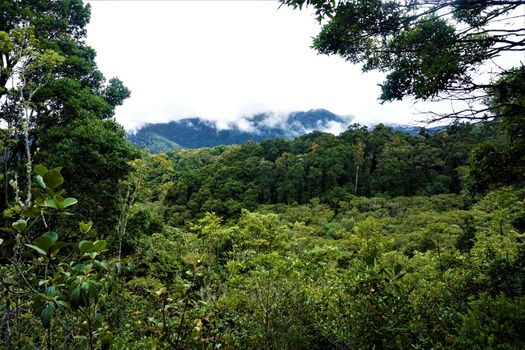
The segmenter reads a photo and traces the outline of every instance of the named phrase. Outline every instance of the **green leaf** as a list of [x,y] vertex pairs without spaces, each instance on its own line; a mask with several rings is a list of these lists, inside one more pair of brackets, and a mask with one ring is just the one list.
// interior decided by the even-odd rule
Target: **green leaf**
[[81,241],[79,244],[80,254],[83,254],[93,252],[95,249],[95,247],[93,243],[88,241]]
[[41,187],[45,189],[46,187],[43,177],[39,175],[37,175],[35,179],[37,184]]
[[106,248],[107,244],[108,243],[104,240],[98,240],[94,242],[94,247],[95,251],[100,252]]
[[67,198],[62,201],[62,207],[65,208],[69,207],[70,206],[78,203],[77,199],[73,198]]
[[107,264],[98,260],[97,260],[95,261],[94,262],[94,266],[95,270],[99,271],[102,270],[107,270]]
[[47,237],[52,241],[52,245],[53,245],[57,242],[58,238],[58,234],[57,233],[53,231],[48,231],[50,232],[47,232],[42,235],[43,237]]
[[80,263],[79,264],[75,264],[73,267],[73,270],[80,273],[84,273],[88,268],[89,267],[84,264]]
[[60,242],[55,244],[49,249],[48,253],[53,257],[55,257],[60,249],[68,245],[69,244],[64,242]]
[[24,216],[30,218],[35,218],[39,216],[40,216],[40,210],[39,210],[35,208],[28,208],[22,211],[22,216]]
[[98,300],[99,296],[99,286],[97,282],[93,281],[88,281],[89,287],[88,292],[89,290],[89,294],[90,300],[94,300],[95,302]]
[[4,240],[0,238],[0,244],[1,246]]
[[58,210],[59,209],[59,205],[56,200],[52,198],[48,198],[46,201],[46,204],[47,206]]
[[43,250],[37,246],[28,244],[24,244],[28,247],[36,251],[40,254],[43,255],[47,255],[46,251]]
[[46,185],[52,190],[53,190],[60,186],[64,181],[63,177],[60,173],[61,168],[56,168],[46,172],[43,176]]
[[69,300],[74,304],[76,305],[79,304],[80,292],[80,285],[73,289],[69,296]]
[[67,302],[60,300],[58,301],[57,302],[58,306],[62,309],[67,308],[68,305]]
[[24,230],[27,226],[27,222],[25,220],[21,219],[19,219],[19,220],[13,223],[12,226],[14,229],[20,232]]
[[90,285],[86,282],[84,283],[82,283],[80,288],[81,290],[81,294],[82,300],[86,306],[89,305],[90,297],[89,293]]
[[79,226],[80,232],[84,234],[88,233],[91,229],[93,224],[93,220],[92,222],[91,220],[86,223],[82,221],[79,222]]
[[48,252],[50,247],[51,247],[56,243],[58,238],[58,234],[56,232],[52,232],[50,231],[36,238],[32,241],[33,245],[36,246],[46,253]]
[[43,195],[41,191],[36,187],[32,187],[30,191],[34,198],[36,204],[42,204],[43,200]]
[[48,172],[48,170],[44,165],[40,164],[39,164],[34,167],[34,172],[39,176],[43,177],[46,172]]
[[49,286],[45,289],[44,294],[47,296],[57,296],[61,294],[56,290],[55,286],[51,285],[52,286]]
[[50,238],[49,237],[39,236],[32,241],[33,245],[38,247],[47,254],[48,249],[52,246],[52,242]]
[[42,312],[40,318],[43,325],[46,329],[50,327],[52,317],[55,310],[55,305],[51,302],[49,302]]

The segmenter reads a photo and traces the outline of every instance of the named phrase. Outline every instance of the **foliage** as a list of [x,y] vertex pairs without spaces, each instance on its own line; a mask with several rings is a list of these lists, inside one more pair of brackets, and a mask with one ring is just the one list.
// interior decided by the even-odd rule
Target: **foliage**
[[[174,150],[166,155],[166,163],[162,176],[152,174],[145,181],[144,187],[152,189],[163,188],[154,201],[163,201],[156,214],[172,225],[181,225],[199,213],[211,211],[228,218],[239,216],[242,208],[253,210],[260,204],[295,203],[304,204],[316,199],[336,210],[349,202],[354,195],[399,196],[447,193],[459,193],[465,180],[464,169],[468,162],[469,152],[484,140],[490,141],[495,137],[492,124],[461,124],[457,123],[433,135],[422,132],[414,137],[382,125],[370,130],[355,124],[339,136],[316,132],[308,134],[291,141],[280,139],[263,141],[259,144],[250,142],[240,146],[220,146],[208,149],[188,150]],[[167,188],[157,186],[161,178]],[[159,156],[152,156],[150,161],[154,161]]]
[[[106,83],[94,63],[94,51],[82,43],[90,9],[77,0],[38,1],[23,0],[0,2],[1,116],[8,127],[0,129],[0,160],[3,168],[0,241],[0,347],[9,349],[60,348],[117,349],[329,349],[484,348],[515,349],[524,348],[525,193],[521,171],[523,152],[520,69],[512,70],[491,86],[490,108],[503,116],[492,123],[454,124],[432,135],[425,130],[411,136],[378,124],[373,130],[355,124],[339,136],[316,132],[289,141],[282,139],[153,155],[138,155],[125,140],[123,130],[112,119],[113,110],[130,92],[115,78]],[[422,4],[440,5],[436,2],[413,2],[409,12],[399,12],[401,2],[370,1],[336,2],[311,0],[321,17],[340,7],[359,20],[355,25],[391,31]],[[451,52],[451,66],[418,73],[430,82],[420,86],[410,79],[408,88],[425,97],[463,75],[462,64],[488,51],[464,52],[487,43],[458,43],[458,54]],[[425,54],[433,53],[434,36],[448,38],[456,32],[443,18],[416,16],[417,29],[404,28],[383,43],[363,41],[370,48],[404,42],[416,44],[426,37]],[[443,9],[452,7],[457,20],[481,29],[490,10],[512,8],[513,4],[456,2],[442,2]],[[13,78],[18,73],[17,88],[7,89],[3,80]],[[369,65],[386,63],[373,51]],[[405,64],[410,57],[395,57],[391,64]],[[32,167],[32,161],[66,166],[48,169],[43,163]],[[12,65],[13,54],[22,52],[17,64]],[[383,11],[395,15],[383,22]],[[443,64],[442,52],[434,58]]]
[[[60,168],[48,169],[42,165],[36,165],[35,170],[35,184],[32,188],[34,203],[21,210],[15,210],[22,217],[11,224],[12,228],[2,228],[3,236],[0,247],[3,297],[1,307],[4,323],[1,328],[2,342],[8,348],[26,347],[31,345],[46,344],[47,349],[53,348],[64,342],[71,344],[75,343],[90,349],[104,342],[102,329],[104,322],[101,312],[101,305],[112,284],[111,266],[100,258],[107,246],[106,240],[82,240],[78,243],[59,241],[60,235],[54,229],[54,221],[58,215],[68,215],[66,209],[78,203],[76,198],[64,197],[65,191],[60,188],[64,181]],[[79,223],[80,233],[86,238],[93,225],[93,221]],[[37,318],[45,331],[26,333],[25,329],[38,329]]]
[[504,185],[522,185],[525,181],[525,82],[525,66],[508,71],[490,88],[493,93],[488,102],[494,114],[499,116],[498,131],[498,138],[477,146],[472,154],[470,166],[470,188],[474,191],[484,191]]
[[[0,65],[0,124],[8,142],[1,159],[3,189],[1,195],[0,210],[7,209],[18,197],[26,203],[30,203],[31,171],[33,163],[62,164],[69,173],[65,175],[70,179],[65,188],[74,195],[89,198],[101,206],[97,209],[91,204],[82,208],[86,217],[108,213],[107,219],[96,223],[99,231],[107,235],[112,228],[118,193],[107,189],[116,187],[119,179],[126,175],[129,170],[125,164],[138,155],[127,143],[123,129],[112,119],[114,108],[122,103],[131,93],[116,77],[107,81],[96,66],[94,50],[84,44],[85,30],[90,14],[89,6],[78,0],[64,0],[48,2],[7,0],[0,5]],[[17,181],[19,189],[28,188],[17,195],[9,186],[9,181]],[[107,164],[116,160],[116,167],[113,172],[109,171]],[[87,167],[78,168],[81,164],[89,164],[93,171],[87,171]],[[64,227],[71,227],[70,222]]]
[[[411,96],[417,99],[440,99],[463,101],[465,106],[449,115],[441,116],[435,113],[433,120],[448,117],[475,119],[490,119],[489,108],[481,108],[475,105],[488,97],[498,97],[497,83],[487,83],[478,79],[482,64],[505,52],[522,51],[525,47],[525,32],[521,24],[524,16],[520,8],[522,1],[407,1],[378,0],[338,1],[310,0],[281,0],[281,3],[295,8],[314,7],[318,21],[323,25],[320,32],[313,40],[313,47],[322,54],[336,54],[355,64],[362,63],[363,71],[377,70],[388,73],[382,86],[381,101],[399,100]],[[498,66],[493,77],[503,77],[511,72]],[[501,26],[501,22],[506,20],[516,25]]]

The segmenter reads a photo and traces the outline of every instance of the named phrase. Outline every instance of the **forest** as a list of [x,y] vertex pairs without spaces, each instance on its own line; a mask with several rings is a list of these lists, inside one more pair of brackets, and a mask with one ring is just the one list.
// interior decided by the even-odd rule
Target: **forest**
[[0,5],[0,349],[519,349],[525,349],[525,66],[503,69],[489,84],[475,82],[476,69],[501,53],[525,50],[525,29],[496,29],[494,22],[524,8],[523,1],[495,1],[281,0],[281,6],[313,9],[323,26],[312,47],[323,54],[336,54],[369,70],[388,72],[379,97],[385,102],[406,98],[462,99],[470,107],[447,115],[430,114],[430,121],[451,121],[447,127],[432,133],[423,128],[414,137],[382,124],[371,127],[354,124],[338,136],[316,131],[291,140],[279,139],[152,154],[132,147],[114,112],[132,93],[118,78],[106,79],[95,63],[96,52],[84,43],[91,8],[81,0],[3,0]]

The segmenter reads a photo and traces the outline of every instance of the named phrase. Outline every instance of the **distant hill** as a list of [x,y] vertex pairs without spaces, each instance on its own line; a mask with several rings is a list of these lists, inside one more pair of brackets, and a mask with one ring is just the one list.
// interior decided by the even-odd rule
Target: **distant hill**
[[[147,124],[135,133],[128,135],[129,140],[138,148],[147,149],[153,153],[165,152],[175,148],[195,148],[212,147],[220,145],[243,144],[250,140],[256,142],[278,138],[291,139],[315,131],[330,132],[334,134],[338,134],[346,130],[352,122],[353,117],[337,115],[325,109],[313,109],[308,111],[294,112],[287,115],[277,115],[269,113],[260,113],[243,119],[244,129],[234,124],[226,129],[221,129],[213,122],[197,118],[187,118],[166,123]],[[403,132],[413,136],[417,135],[420,131],[420,127],[394,124],[390,125],[394,130]],[[446,128],[446,126],[439,126],[426,128],[426,132],[432,135]]]
[[166,123],[147,124],[135,133],[128,136],[129,140],[139,148],[147,149],[154,153],[165,151],[175,148],[194,148],[211,147],[219,145],[243,144],[251,140],[257,142],[265,140],[280,138],[291,139],[315,130],[335,133],[337,134],[347,129],[352,120],[352,116],[340,116],[323,109],[316,109],[307,111],[291,113],[285,116],[281,116],[268,113],[261,113],[244,119],[248,127],[243,128],[233,125],[228,129],[219,129],[215,123],[197,118],[187,118]]

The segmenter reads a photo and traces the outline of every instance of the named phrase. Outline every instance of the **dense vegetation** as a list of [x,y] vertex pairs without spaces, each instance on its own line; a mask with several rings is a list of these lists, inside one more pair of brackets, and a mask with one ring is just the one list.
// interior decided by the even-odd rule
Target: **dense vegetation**
[[380,124],[371,131],[356,124],[338,136],[325,133],[315,132],[290,141],[281,139],[264,141],[258,144],[250,142],[243,145],[186,151],[175,150],[163,156],[174,164],[162,177],[166,186],[166,196],[163,206],[167,212],[166,219],[171,225],[178,225],[199,213],[211,211],[226,217],[240,215],[241,208],[254,209],[258,204],[295,203],[306,203],[315,198],[336,207],[354,195],[373,196],[379,195],[394,196],[425,195],[444,193],[460,193],[469,153],[480,142],[496,138],[493,124],[454,124],[446,130],[431,136],[423,128],[418,136],[411,136]]
[[[494,120],[481,123],[456,123],[432,135],[424,130],[413,136],[379,125],[371,130],[355,124],[339,136],[317,132],[291,140],[280,139],[193,150],[177,150],[152,156],[132,149],[121,127],[112,118],[114,110],[130,93],[117,78],[106,82],[94,63],[95,52],[83,43],[90,9],[79,0],[33,1],[1,1],[0,42],[1,153],[0,282],[0,348],[13,349],[395,349],[523,349],[525,345],[525,116],[523,66],[509,70],[495,80],[485,103]],[[464,7],[459,9],[483,14],[484,9]],[[353,4],[384,3],[357,1]]]

